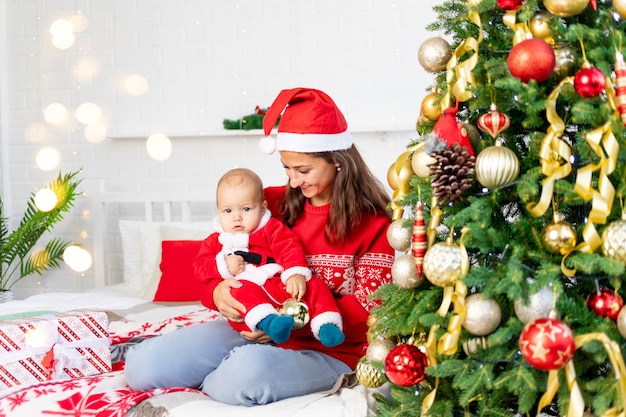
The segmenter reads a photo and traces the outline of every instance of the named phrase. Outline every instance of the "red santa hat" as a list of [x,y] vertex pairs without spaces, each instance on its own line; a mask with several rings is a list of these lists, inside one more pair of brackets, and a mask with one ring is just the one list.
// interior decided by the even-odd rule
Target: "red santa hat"
[[[334,102],[327,94],[319,90],[307,88],[295,88],[281,91],[264,116],[263,125],[265,137],[261,141],[260,146],[263,152],[270,154],[276,150],[309,153],[343,150],[350,148],[354,142],[347,128],[347,123],[343,115]],[[269,135],[280,116],[278,132],[275,138]]]

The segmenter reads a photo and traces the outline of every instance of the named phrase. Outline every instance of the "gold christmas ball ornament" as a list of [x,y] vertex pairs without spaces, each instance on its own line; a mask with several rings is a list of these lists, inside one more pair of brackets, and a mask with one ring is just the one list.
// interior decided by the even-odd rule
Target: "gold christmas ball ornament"
[[426,71],[433,72],[437,72],[446,68],[446,66],[452,55],[452,49],[449,43],[444,39],[440,37],[432,37],[423,42],[418,51],[418,59],[420,64]]
[[431,92],[425,96],[421,104],[420,111],[421,109],[421,115],[427,119],[432,121],[436,121],[440,116],[442,112],[441,104],[439,103],[438,96],[436,92]]
[[389,352],[396,344],[392,341],[388,339],[382,338],[378,338],[369,343],[366,352],[366,357],[369,362],[379,362],[384,363]]
[[561,17],[569,17],[577,15],[583,12],[588,5],[590,0],[544,0],[543,3],[548,12],[554,15]]
[[602,253],[607,257],[621,262],[626,264],[626,219],[622,218],[623,219],[612,222],[607,226],[604,229],[602,233]]
[[430,176],[432,171],[429,165],[435,163],[437,160],[432,156],[426,152],[421,151],[414,153],[411,162],[413,171],[416,175],[420,177],[425,178]]
[[543,39],[549,43],[553,42],[552,34],[550,28],[551,21],[553,16],[546,11],[542,10],[536,13],[531,19],[529,23],[529,27],[531,34],[532,32],[533,37]]
[[395,250],[403,252],[408,250],[411,246],[412,230],[412,224],[407,227],[404,226],[405,220],[403,219],[397,219],[392,222],[388,227],[386,236],[389,243]]
[[519,174],[520,166],[519,160],[512,150],[502,145],[500,141],[496,141],[495,145],[486,148],[480,152],[476,160],[475,167],[475,175],[478,182],[485,187],[490,188],[495,188],[509,184],[516,180]]
[[368,361],[366,357],[362,357],[357,363],[355,371],[356,376],[358,381],[364,386],[370,388],[377,388],[381,386],[386,382],[386,378],[383,373],[378,370],[371,365]]
[[547,251],[553,254],[565,255],[571,252],[576,245],[577,240],[576,236],[576,232],[570,223],[557,219],[560,217],[555,215],[555,221],[546,225],[541,234],[542,243]]
[[622,336],[622,337],[626,338],[626,308],[622,307],[617,317],[616,322],[619,331]]
[[423,283],[423,278],[420,278],[417,272],[415,261],[415,259],[411,253],[407,253],[396,257],[393,263],[391,272],[393,281],[395,284],[402,288],[408,289],[412,289],[417,287]]
[[391,188],[391,189],[396,190],[399,186],[399,180],[398,175],[396,171],[396,166],[395,162],[390,165],[390,166],[387,173],[387,179],[388,183]]
[[308,306],[303,302],[299,301],[295,299],[288,299],[283,303],[282,307],[278,312],[282,315],[286,315],[290,316],[294,318],[294,329],[299,329],[303,327],[308,323],[310,319]]
[[497,329],[500,323],[502,315],[501,309],[498,303],[493,299],[484,298],[481,293],[476,293],[469,296],[465,299],[466,309],[466,316],[462,326],[470,333],[479,336],[485,336]]
[[440,287],[444,287],[453,284],[457,279],[463,275],[464,254],[462,252],[460,247],[449,241],[436,243],[429,248],[424,256],[423,265],[423,272],[426,277],[432,284]]
[[619,14],[622,19],[626,19],[626,0],[613,0],[612,3],[613,9]]
[[568,76],[571,72],[576,62],[577,57],[576,53],[573,48],[568,45],[562,45],[554,48],[555,56],[555,66],[553,72],[558,79],[560,80]]
[[514,310],[517,317],[524,324],[528,323],[540,318],[548,317],[554,308],[555,295],[553,290],[548,287],[542,287],[539,291],[529,296],[528,304],[525,304],[523,299],[519,298],[514,301]]

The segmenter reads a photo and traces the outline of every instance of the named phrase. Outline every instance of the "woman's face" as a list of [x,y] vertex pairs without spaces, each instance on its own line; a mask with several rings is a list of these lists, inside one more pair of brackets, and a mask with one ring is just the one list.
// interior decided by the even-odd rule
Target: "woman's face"
[[304,196],[309,199],[310,203],[315,206],[320,206],[330,203],[332,195],[332,189],[337,171],[338,163],[330,163],[320,157],[316,157],[306,153],[286,151],[280,151],[281,161],[286,173],[289,178],[289,185],[293,188],[300,188]]

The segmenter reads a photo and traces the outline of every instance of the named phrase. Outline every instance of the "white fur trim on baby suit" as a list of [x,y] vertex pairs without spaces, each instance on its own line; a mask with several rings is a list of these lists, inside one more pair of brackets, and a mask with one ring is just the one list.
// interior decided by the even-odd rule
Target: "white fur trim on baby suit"
[[218,271],[221,277],[225,279],[228,278],[234,278],[235,276],[229,272],[226,260],[227,254],[226,252],[222,251],[217,254],[215,258]]
[[271,314],[278,314],[277,310],[270,303],[266,303],[264,304],[260,304],[254,307],[246,313],[244,320],[246,324],[252,331],[256,331],[261,330],[257,328],[258,323]]
[[311,270],[307,267],[295,266],[297,267],[292,267],[285,270],[281,275],[281,280],[285,285],[290,277],[297,274],[303,275],[306,279],[307,283],[311,279],[312,275]]
[[343,326],[342,319],[340,314],[336,312],[324,312],[319,314],[312,318],[310,322],[311,330],[315,338],[319,340],[319,332],[322,325],[327,324],[335,324],[339,329],[343,331]]
[[261,286],[264,285],[267,280],[268,279],[283,271],[283,269],[281,265],[274,263],[267,264],[258,266],[251,264],[246,264],[244,271],[235,277],[239,280],[244,280],[249,281]]

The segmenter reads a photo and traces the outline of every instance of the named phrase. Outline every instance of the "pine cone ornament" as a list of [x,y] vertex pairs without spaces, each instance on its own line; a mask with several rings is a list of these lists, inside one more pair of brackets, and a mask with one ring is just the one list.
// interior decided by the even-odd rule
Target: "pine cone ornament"
[[432,172],[432,177],[431,184],[433,188],[433,195],[443,204],[450,202],[453,203],[461,199],[461,196],[464,191],[472,186],[474,173],[475,161],[475,156],[469,154],[468,149],[458,143],[454,144],[439,151],[432,154],[436,161],[430,165]]

